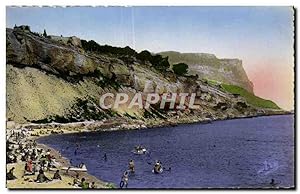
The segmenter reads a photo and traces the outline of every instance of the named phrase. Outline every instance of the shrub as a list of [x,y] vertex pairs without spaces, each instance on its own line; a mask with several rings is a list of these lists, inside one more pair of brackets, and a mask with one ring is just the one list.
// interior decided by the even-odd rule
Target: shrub
[[182,76],[183,75],[187,74],[188,70],[188,65],[184,63],[177,63],[179,64],[174,64],[172,68],[175,74]]
[[132,49],[128,46],[127,46],[123,48],[119,47],[115,47],[107,45],[102,46],[98,44],[98,43],[93,40],[88,41],[84,40],[81,40],[82,46],[85,51],[100,52],[98,53],[113,54],[119,55],[134,56],[136,53],[136,51]]
[[25,28],[26,29],[24,30],[31,31],[29,26],[26,25]]
[[149,51],[145,50],[137,54],[137,59],[138,59],[144,62],[147,61],[149,61],[155,69],[162,71],[166,71],[170,66],[168,59],[168,57],[164,57],[158,54],[156,55],[152,55]]
[[45,29],[44,28],[43,36],[47,38],[48,37]]
[[151,53],[148,51],[146,50],[145,50],[141,51],[141,52],[137,54],[136,58],[142,61],[150,61],[152,57]]

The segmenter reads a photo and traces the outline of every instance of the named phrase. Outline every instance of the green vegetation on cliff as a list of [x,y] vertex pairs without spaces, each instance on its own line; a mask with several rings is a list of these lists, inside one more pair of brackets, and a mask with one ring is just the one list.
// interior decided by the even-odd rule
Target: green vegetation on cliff
[[187,74],[188,70],[188,65],[184,63],[177,63],[179,64],[174,64],[172,68],[175,74],[179,75],[183,75]]
[[162,57],[161,55],[155,54],[157,55],[152,55],[149,51],[145,50],[143,51],[142,51],[136,55],[136,58],[144,62],[149,61],[155,69],[163,71],[166,71],[170,66],[169,62],[168,57]]
[[[129,57],[135,57],[143,62],[149,61],[155,69],[165,72],[170,66],[168,59],[168,57],[164,57],[158,54],[152,55],[149,51],[145,50],[138,53],[134,50],[127,46],[123,48],[119,47],[115,47],[107,45],[102,46],[93,40],[88,41],[84,40],[81,40],[82,48],[86,51],[99,53],[97,54],[108,54],[115,55],[119,56],[120,59],[124,61],[125,60],[128,64],[133,63],[133,59],[128,58]],[[127,56],[127,58],[126,57],[123,56]]]
[[226,84],[221,84],[222,89],[230,93],[239,95],[243,97],[244,97],[247,102],[248,103],[256,107],[265,108],[276,109],[280,109],[275,103],[270,100],[267,100],[259,97],[238,86]]
[[93,40],[88,41],[84,40],[81,40],[81,42],[82,46],[85,51],[97,52],[105,54],[125,55],[134,55],[136,54],[135,50],[132,49],[128,46],[127,46],[123,48],[119,47],[115,47],[107,45],[101,46],[103,45],[100,45],[96,42]]

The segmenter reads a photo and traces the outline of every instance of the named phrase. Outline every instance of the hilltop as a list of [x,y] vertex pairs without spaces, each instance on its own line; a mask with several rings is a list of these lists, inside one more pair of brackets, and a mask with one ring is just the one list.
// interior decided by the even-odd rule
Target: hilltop
[[163,56],[167,56],[171,64],[180,63],[184,63],[188,64],[189,68],[189,74],[196,74],[203,79],[212,80],[227,84],[239,86],[247,90],[248,92],[253,93],[253,83],[249,79],[242,65],[242,61],[239,59],[221,59],[217,58],[214,54],[202,53],[182,53],[174,51],[168,51],[159,53]]

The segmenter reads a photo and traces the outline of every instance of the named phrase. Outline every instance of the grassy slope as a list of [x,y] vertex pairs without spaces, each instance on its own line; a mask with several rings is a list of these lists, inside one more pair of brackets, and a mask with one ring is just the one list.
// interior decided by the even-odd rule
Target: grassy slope
[[276,109],[280,109],[275,103],[270,100],[267,100],[256,96],[250,93],[246,90],[238,86],[226,84],[221,84],[221,87],[226,91],[233,94],[238,94],[243,97],[244,97],[247,102],[248,103],[256,107],[265,108]]

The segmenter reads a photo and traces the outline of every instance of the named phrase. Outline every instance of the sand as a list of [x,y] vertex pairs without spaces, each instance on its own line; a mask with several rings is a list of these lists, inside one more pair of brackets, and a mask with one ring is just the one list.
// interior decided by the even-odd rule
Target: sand
[[[37,147],[46,150],[51,149],[50,154],[55,157],[56,161],[63,165],[59,168],[60,173],[62,180],[56,180],[45,183],[37,183],[33,181],[37,178],[38,172],[34,175],[28,175],[24,176],[25,162],[18,161],[17,163],[9,164],[6,165],[8,171],[13,167],[15,167],[14,174],[17,178],[16,180],[6,180],[6,187],[9,189],[82,189],[72,185],[74,179],[77,173],[73,172],[68,172],[68,174],[63,170],[60,169],[60,168],[64,167],[69,167],[70,165],[69,160],[61,156],[61,154],[52,148],[46,145],[42,144],[38,144]],[[90,183],[95,182],[97,189],[109,189],[114,188],[114,184],[104,182],[91,175],[86,172],[81,172],[77,174],[79,175],[79,179],[84,178]],[[48,130],[50,129],[36,129],[32,131],[31,130],[30,134],[34,134],[38,133],[42,135],[38,137],[49,135],[58,129]],[[55,171],[49,171],[44,173],[48,178],[52,179],[53,175],[54,175]],[[26,141],[33,140],[38,138],[37,136],[33,136],[29,135],[25,140]],[[75,131],[67,130],[69,131],[64,131],[64,133],[79,132]]]

